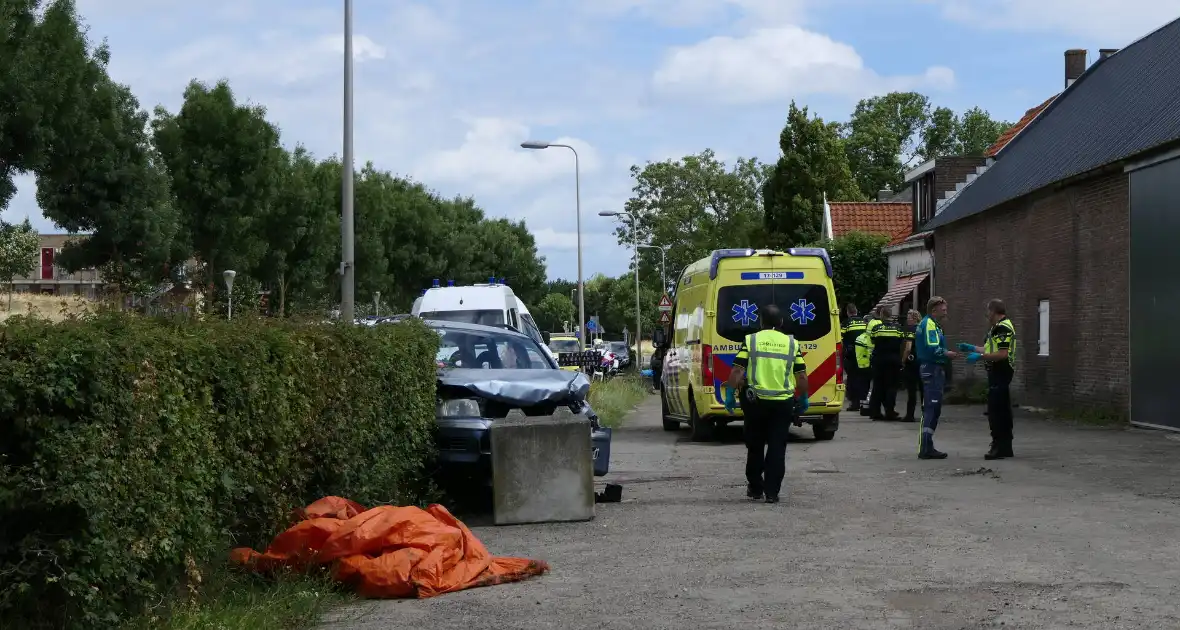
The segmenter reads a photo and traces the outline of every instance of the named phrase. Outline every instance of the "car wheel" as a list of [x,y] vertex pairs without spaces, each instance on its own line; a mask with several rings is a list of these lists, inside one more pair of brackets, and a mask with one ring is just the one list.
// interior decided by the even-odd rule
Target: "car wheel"
[[828,441],[833,439],[838,429],[838,415],[834,415],[829,419],[813,423],[812,427],[813,435],[817,441]]
[[701,418],[697,411],[691,389],[689,392],[689,407],[690,427],[691,433],[690,437],[692,441],[701,442],[708,442],[713,441],[715,425],[713,421]]
[[667,400],[666,399],[666,391],[660,391],[661,405],[661,413],[663,429],[666,431],[678,431],[682,425],[679,420],[669,417]]

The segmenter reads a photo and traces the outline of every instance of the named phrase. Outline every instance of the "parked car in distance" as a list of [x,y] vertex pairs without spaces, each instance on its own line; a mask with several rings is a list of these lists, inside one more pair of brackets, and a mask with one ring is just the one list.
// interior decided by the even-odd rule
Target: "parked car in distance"
[[590,385],[584,374],[559,369],[550,354],[529,336],[503,326],[489,326],[450,321],[426,320],[425,324],[439,334],[439,349],[436,355],[438,369],[437,438],[440,466],[446,478],[458,477],[486,485],[491,484],[491,425],[517,408],[527,416],[551,416],[561,405],[588,417],[591,423],[592,453],[595,476],[605,475],[609,469],[610,429],[600,427],[596,416],[586,400]]

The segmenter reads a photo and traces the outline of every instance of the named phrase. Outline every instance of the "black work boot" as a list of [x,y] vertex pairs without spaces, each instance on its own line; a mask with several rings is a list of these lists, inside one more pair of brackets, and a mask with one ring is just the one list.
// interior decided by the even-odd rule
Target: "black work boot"
[[995,460],[1002,459],[1012,456],[1009,454],[1005,454],[1004,448],[1000,445],[994,442],[993,442],[989,451],[985,454],[984,459],[987,460]]
[[903,418],[899,421],[906,423],[914,423],[918,421],[917,418],[911,415],[908,415]]
[[777,495],[767,495],[764,501],[768,504],[773,504],[778,503],[780,499]]
[[945,459],[948,457],[947,453],[943,452],[937,450],[932,447],[929,451],[919,454],[919,459],[927,460],[936,459]]
[[1001,445],[1000,450],[1000,455],[1005,458],[1010,458],[1014,457],[1012,446],[1010,441],[1006,441]]
[[760,500],[763,496],[763,491],[759,489],[748,487],[746,496],[752,500]]

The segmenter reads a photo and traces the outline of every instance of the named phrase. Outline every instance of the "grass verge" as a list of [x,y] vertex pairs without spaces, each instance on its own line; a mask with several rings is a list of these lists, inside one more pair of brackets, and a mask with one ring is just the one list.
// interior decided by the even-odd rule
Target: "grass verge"
[[286,573],[266,577],[234,571],[227,568],[210,577],[198,595],[188,601],[176,604],[153,615],[145,615],[129,628],[133,630],[296,630],[317,626],[326,613],[355,599],[353,595],[344,591],[325,573],[304,574]]
[[594,411],[598,414],[600,421],[604,426],[615,428],[621,425],[626,415],[632,410],[645,398],[649,395],[649,387],[643,378],[636,376],[622,375],[606,381],[596,381],[592,383],[589,395],[589,402]]

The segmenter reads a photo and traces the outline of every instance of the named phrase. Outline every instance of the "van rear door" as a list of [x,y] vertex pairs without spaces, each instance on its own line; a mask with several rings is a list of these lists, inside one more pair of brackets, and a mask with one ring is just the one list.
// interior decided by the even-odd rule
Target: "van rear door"
[[836,381],[837,360],[835,343],[838,331],[833,328],[828,286],[820,284],[801,283],[755,283],[721,286],[718,291],[716,305],[716,332],[729,341],[740,344],[746,336],[761,329],[761,317],[759,310],[773,303],[782,312],[785,324],[782,330],[796,339],[807,364],[810,398],[816,402],[836,400]]

